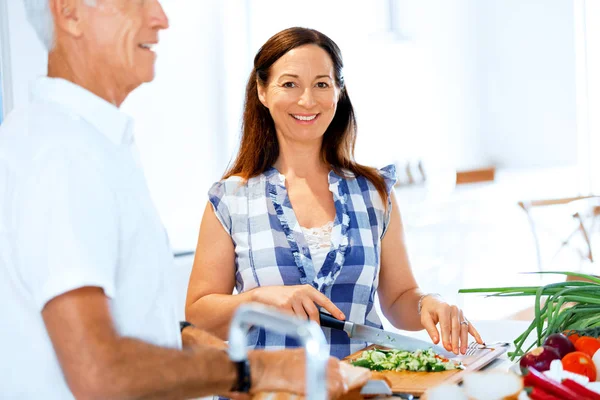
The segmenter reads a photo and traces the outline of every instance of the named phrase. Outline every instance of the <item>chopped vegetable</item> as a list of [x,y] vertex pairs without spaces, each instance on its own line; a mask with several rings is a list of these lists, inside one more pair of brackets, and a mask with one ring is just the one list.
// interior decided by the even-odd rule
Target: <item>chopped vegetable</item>
[[483,372],[475,372],[464,375],[462,387],[464,392],[469,399],[489,400],[492,399],[512,399],[516,400],[523,388],[523,378],[511,372],[494,369]]
[[561,383],[566,387],[570,389],[582,397],[591,399],[592,400],[600,400],[600,394],[597,393],[587,388],[579,383],[574,381],[570,379],[566,379]]
[[559,383],[550,379],[534,368],[525,368],[521,371],[523,372],[525,386],[530,387],[539,388],[550,394],[552,394],[564,400],[582,400],[575,392]]
[[449,360],[438,355],[431,349],[412,352],[400,350],[387,350],[375,349],[363,351],[359,358],[358,358],[351,363],[356,366],[365,367],[375,371],[390,370],[394,371],[437,372],[449,370],[462,369],[462,363]]
[[527,387],[526,386],[525,391],[530,399],[535,400],[560,400],[562,399],[558,397],[548,393],[544,391],[538,387]]

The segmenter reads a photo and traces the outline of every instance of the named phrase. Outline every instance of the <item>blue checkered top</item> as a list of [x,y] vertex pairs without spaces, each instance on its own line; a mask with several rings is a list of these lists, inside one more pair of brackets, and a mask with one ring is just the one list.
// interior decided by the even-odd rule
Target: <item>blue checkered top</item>
[[[209,192],[209,199],[220,222],[231,237],[235,247],[236,287],[238,294],[261,286],[310,284],[331,299],[343,311],[349,321],[381,328],[380,320],[374,308],[374,300],[378,284],[381,245],[390,217],[391,201],[386,211],[382,200],[373,184],[364,177],[357,177],[346,171],[343,177],[331,171],[328,176],[329,188],[333,195],[336,212],[331,238],[332,246],[318,275],[314,270],[308,245],[292,208],[285,185],[285,177],[272,167],[264,173],[245,182],[239,177],[232,177],[214,184]],[[249,347],[274,349],[299,346],[295,339],[257,328],[250,331],[248,341]],[[349,339],[345,332],[324,328],[331,355],[342,358],[364,347],[366,342]],[[385,181],[389,194],[396,181],[396,169],[391,165],[379,170]]]

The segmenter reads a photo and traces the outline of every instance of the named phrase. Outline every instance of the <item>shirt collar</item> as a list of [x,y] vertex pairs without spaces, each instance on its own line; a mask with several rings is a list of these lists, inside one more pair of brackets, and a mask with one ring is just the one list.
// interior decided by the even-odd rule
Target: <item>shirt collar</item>
[[64,79],[58,78],[41,77],[36,80],[31,89],[31,100],[48,100],[59,104],[65,107],[89,123],[113,142],[118,145],[123,144],[129,144],[133,142],[133,122],[131,118],[114,105],[110,103],[82,87]]

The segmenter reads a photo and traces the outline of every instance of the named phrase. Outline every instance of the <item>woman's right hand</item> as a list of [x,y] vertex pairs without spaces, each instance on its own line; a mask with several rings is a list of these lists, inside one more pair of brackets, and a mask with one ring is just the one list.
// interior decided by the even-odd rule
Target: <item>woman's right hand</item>
[[302,319],[309,319],[319,323],[319,310],[317,306],[321,307],[327,311],[334,317],[340,320],[344,320],[345,316],[339,308],[335,306],[333,302],[323,294],[310,285],[304,285],[280,286],[271,286],[259,287],[252,290],[252,296],[251,300],[278,308],[284,312],[294,315]]

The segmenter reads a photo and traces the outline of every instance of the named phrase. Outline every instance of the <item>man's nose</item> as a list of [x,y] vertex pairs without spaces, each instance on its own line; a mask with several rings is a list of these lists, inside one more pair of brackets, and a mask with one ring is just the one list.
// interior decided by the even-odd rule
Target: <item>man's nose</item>
[[152,2],[151,7],[150,13],[151,23],[151,27],[155,29],[169,29],[169,21],[167,16],[159,0],[157,0]]

